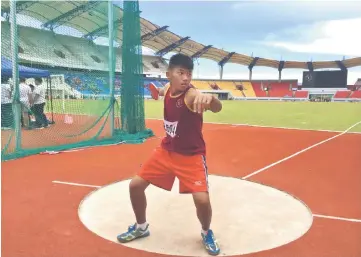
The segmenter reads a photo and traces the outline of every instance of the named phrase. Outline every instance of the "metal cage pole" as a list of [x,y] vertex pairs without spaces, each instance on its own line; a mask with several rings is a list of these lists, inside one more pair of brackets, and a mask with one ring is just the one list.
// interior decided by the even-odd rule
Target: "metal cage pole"
[[109,74],[109,81],[110,95],[110,99],[113,103],[111,104],[110,111],[110,127],[111,137],[113,137],[114,133],[114,121],[115,117],[114,112],[114,81],[115,63],[114,52],[114,34],[113,23],[114,25],[113,16],[113,2],[110,0],[108,2],[108,26],[109,54],[108,62]]
[[13,104],[14,119],[15,131],[15,151],[21,150],[21,126],[20,122],[21,118],[21,111],[19,83],[18,70],[18,38],[17,34],[16,13],[16,0],[10,0],[10,17],[11,23],[10,27],[11,31],[11,39],[12,45],[11,43],[12,63],[12,77],[14,89]]
[[48,81],[47,83],[50,89],[49,91],[50,93],[49,98],[50,102],[51,116],[51,120],[52,118],[51,124],[54,124],[54,119],[53,104],[52,86],[51,76],[49,75],[47,82]]

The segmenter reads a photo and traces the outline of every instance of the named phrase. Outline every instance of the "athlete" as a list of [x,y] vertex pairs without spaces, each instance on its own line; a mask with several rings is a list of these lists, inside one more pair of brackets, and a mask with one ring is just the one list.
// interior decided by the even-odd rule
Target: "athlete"
[[164,96],[164,126],[166,134],[162,141],[160,146],[155,149],[151,156],[142,166],[139,172],[130,183],[130,197],[136,220],[135,224],[130,226],[125,233],[118,235],[118,241],[124,243],[150,235],[149,228],[146,218],[146,203],[145,189],[152,184],[169,192],[172,188],[176,176],[179,180],[179,187],[180,193],[192,194],[198,217],[202,227],[201,235],[204,246],[208,253],[212,255],[218,255],[220,251],[213,232],[210,228],[212,213],[208,188],[208,174],[206,162],[206,148],[202,133],[203,117],[203,112],[209,110],[216,113],[222,110],[222,104],[214,95],[201,93],[190,84],[192,78],[193,62],[191,58],[182,54],[176,54],[170,58],[167,74],[169,82],[164,88],[157,89],[151,86],[152,96],[156,99],[160,96]]

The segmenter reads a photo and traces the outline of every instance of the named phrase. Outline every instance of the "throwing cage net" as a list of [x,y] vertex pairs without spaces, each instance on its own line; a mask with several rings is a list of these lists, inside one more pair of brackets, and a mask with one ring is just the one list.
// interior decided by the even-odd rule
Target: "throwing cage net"
[[[147,138],[153,136],[153,132],[145,127],[143,71],[139,7],[138,1],[123,1],[123,10],[111,2],[100,1],[58,2],[38,2],[2,1],[2,68],[2,103],[1,107],[2,147],[2,160],[14,159],[28,155],[46,152],[50,153],[78,148],[125,143],[141,143]],[[61,12],[47,13],[43,4],[50,5],[56,9],[56,4]],[[36,13],[45,13],[37,16]]]

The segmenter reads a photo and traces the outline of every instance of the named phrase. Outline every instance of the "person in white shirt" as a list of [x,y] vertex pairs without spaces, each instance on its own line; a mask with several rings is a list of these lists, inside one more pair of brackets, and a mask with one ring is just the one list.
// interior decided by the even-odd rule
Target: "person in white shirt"
[[1,79],[1,127],[7,129],[12,127],[13,123],[12,102],[12,92],[10,84],[8,82],[8,78],[2,76]]
[[[31,110],[31,114],[30,112],[29,117],[30,121],[29,121],[31,125],[29,126],[34,126],[31,124],[35,123],[34,109],[34,105],[32,105],[30,109]],[[33,84],[29,84],[30,90],[31,88],[32,96],[33,101],[34,99],[34,92],[35,88]]]
[[30,107],[32,104],[32,94],[31,89],[26,83],[26,82],[25,78],[20,78],[19,90],[20,94],[20,98],[22,114],[21,121],[23,127],[25,127],[29,128],[29,117]]
[[42,79],[40,78],[35,78],[35,88],[33,93],[34,97],[34,103],[33,108],[36,120],[35,122],[37,128],[45,128],[49,126],[48,121],[46,116],[44,113],[44,109],[46,101],[45,96],[45,89],[42,84]]

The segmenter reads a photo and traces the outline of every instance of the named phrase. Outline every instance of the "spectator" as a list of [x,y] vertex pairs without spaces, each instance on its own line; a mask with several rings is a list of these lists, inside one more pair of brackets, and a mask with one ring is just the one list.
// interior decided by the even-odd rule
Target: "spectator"
[[45,90],[43,86],[42,85],[42,79],[40,78],[35,78],[35,88],[33,93],[34,95],[34,104],[33,108],[35,116],[36,122],[35,120],[36,128],[40,129],[48,127],[48,121],[46,116],[44,113],[45,101],[46,103],[45,94]]
[[2,76],[1,79],[1,127],[5,129],[8,129],[12,127],[13,123],[12,102],[12,92],[10,84],[8,82],[8,78]]
[[[34,105],[32,105],[30,109],[31,110],[31,114],[29,114],[29,120],[31,121],[29,121],[31,125],[32,126],[35,121],[35,117],[33,116],[34,112]],[[34,99],[34,92],[35,88],[33,84],[29,84],[30,90],[31,88],[32,95],[32,99]]]
[[26,82],[25,78],[20,78],[19,90],[20,94],[21,110],[22,115],[21,117],[21,121],[22,127],[30,128],[29,117],[30,111],[30,107],[32,104],[32,94],[31,89],[26,83]]

